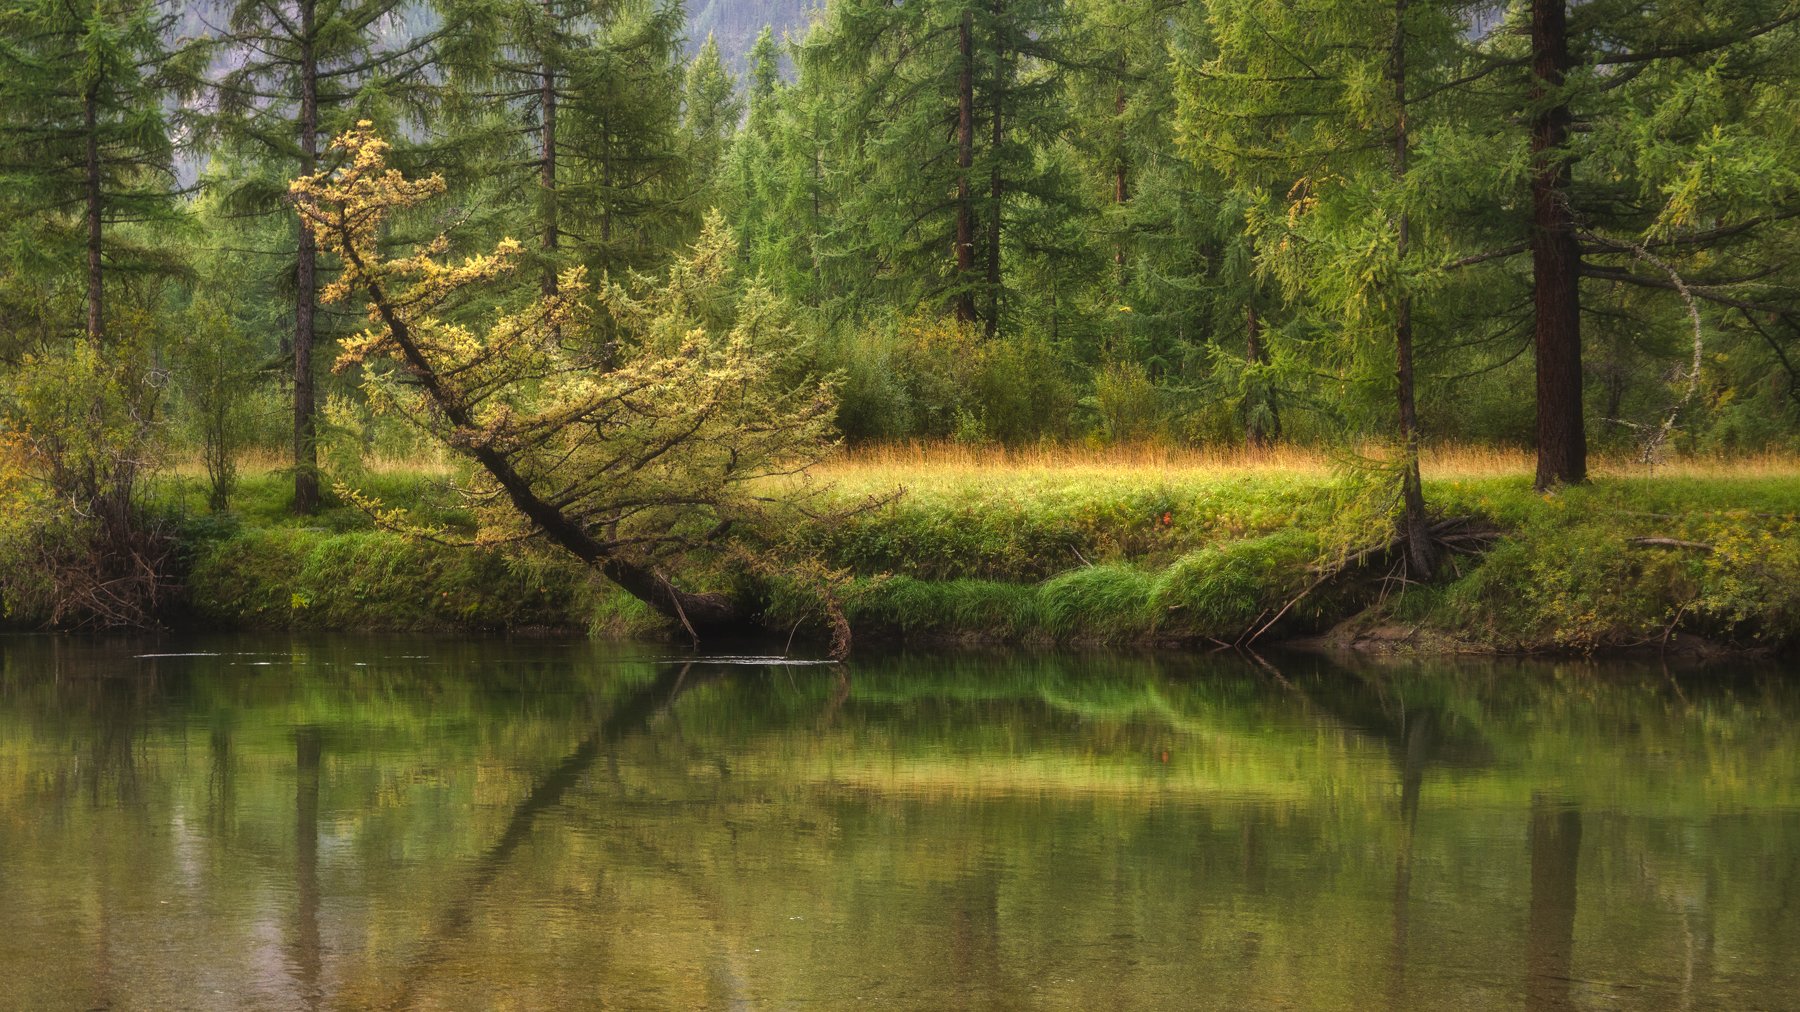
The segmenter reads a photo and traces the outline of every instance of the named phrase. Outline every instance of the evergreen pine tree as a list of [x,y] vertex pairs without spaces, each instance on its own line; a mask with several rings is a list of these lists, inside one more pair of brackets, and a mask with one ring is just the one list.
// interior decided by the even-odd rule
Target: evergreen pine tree
[[[153,229],[165,230],[178,218],[170,128],[165,110],[186,59],[170,47],[173,13],[160,4],[110,0],[19,0],[0,8],[0,236],[4,236],[6,292],[21,302],[0,311],[20,324],[7,332],[20,335],[38,330],[36,319],[60,330],[69,320],[44,320],[46,307],[59,300],[38,301],[46,279],[54,290],[70,264],[82,264],[82,320],[88,339],[98,341],[106,335],[106,275],[169,270],[168,247],[142,241]],[[120,226],[137,226],[135,242]]]

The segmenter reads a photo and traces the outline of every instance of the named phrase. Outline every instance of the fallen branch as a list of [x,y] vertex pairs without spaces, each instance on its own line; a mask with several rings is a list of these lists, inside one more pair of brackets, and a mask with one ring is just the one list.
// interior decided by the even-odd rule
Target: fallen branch
[[1663,537],[1633,537],[1627,539],[1627,544],[1633,547],[1654,547],[1693,550],[1708,553],[1714,551],[1714,545],[1707,543]]

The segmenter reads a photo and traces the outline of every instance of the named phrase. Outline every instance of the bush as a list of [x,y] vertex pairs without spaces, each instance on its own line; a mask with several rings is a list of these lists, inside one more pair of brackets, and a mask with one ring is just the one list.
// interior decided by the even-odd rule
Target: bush
[[188,425],[199,443],[208,479],[208,506],[214,513],[226,510],[237,481],[236,456],[250,438],[250,402],[243,394],[256,383],[256,344],[238,327],[226,306],[201,298],[189,308],[183,332],[173,344],[176,373]]
[[1063,356],[1048,344],[1032,338],[986,338],[974,326],[934,314],[922,314],[864,328],[830,345],[821,365],[844,375],[838,419],[839,428],[850,441],[909,437],[1020,444],[1069,435],[1077,399],[1060,365]]
[[140,627],[154,624],[166,596],[174,553],[166,522],[147,511],[140,497],[156,450],[153,425],[160,404],[159,385],[146,350],[129,339],[117,339],[103,347],[84,338],[54,350],[27,355],[0,392],[0,422],[11,436],[6,446],[0,522],[0,593],[10,620],[76,627]]
[[1095,375],[1095,391],[1089,403],[1097,416],[1097,435],[1105,441],[1116,443],[1155,440],[1166,436],[1168,424],[1161,391],[1150,378],[1144,364],[1133,362],[1111,362],[1100,368]]

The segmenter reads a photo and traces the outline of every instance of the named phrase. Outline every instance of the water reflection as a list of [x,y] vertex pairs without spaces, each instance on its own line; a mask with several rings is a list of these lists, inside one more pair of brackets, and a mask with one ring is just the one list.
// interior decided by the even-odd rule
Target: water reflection
[[1531,805],[1529,833],[1531,887],[1527,943],[1526,1008],[1537,1010],[1561,1010],[1571,1008],[1570,993],[1581,838],[1581,815],[1578,805],[1534,795]]
[[0,649],[0,1007],[420,1008],[893,1004],[904,1007],[1764,1007],[1784,1004],[1800,979],[1794,883],[1800,880],[1800,698],[1781,672],[1698,675],[1495,664],[1350,670],[1314,658],[887,657],[835,669],[719,664],[585,645],[258,638],[168,647],[22,639]]

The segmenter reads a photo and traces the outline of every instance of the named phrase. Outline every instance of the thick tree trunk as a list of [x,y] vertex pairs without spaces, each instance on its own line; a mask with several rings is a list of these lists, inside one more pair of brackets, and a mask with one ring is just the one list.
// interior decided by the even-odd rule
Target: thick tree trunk
[[[1399,524],[1411,575],[1417,579],[1429,578],[1436,567],[1436,553],[1430,537],[1423,496],[1420,463],[1420,441],[1416,413],[1410,293],[1405,290],[1404,272],[1409,250],[1410,224],[1408,215],[1402,211],[1397,220],[1396,253],[1400,274],[1400,295],[1395,323],[1397,412],[1402,448],[1402,513]],[[1393,143],[1395,180],[1403,182],[1408,172],[1409,138],[1406,81],[1406,38],[1405,25],[1407,0],[1396,0],[1391,69],[1396,103]]]
[[[319,505],[315,412],[316,408],[312,356],[315,333],[317,243],[310,229],[302,226],[298,242],[296,276],[296,309],[293,345],[293,440],[295,489],[294,510],[300,514],[311,514]],[[300,90],[299,131],[302,176],[316,172],[318,119],[317,98],[318,71],[314,48],[314,0],[301,0]]]
[[972,12],[964,10],[959,29],[959,54],[961,63],[958,82],[957,159],[958,171],[954,258],[957,288],[954,304],[955,319],[965,323],[974,321],[976,314],[971,285],[974,269],[973,252],[974,228],[970,173],[973,163],[973,31]]
[[85,161],[84,178],[87,270],[86,325],[87,337],[96,343],[103,339],[102,213],[101,165],[98,140],[96,83],[89,88],[83,97],[85,144]]
[[1531,240],[1535,293],[1537,488],[1585,482],[1587,453],[1583,414],[1579,285],[1580,255],[1568,198],[1569,166],[1564,151],[1571,113],[1561,93],[1569,63],[1566,22],[1566,0],[1531,0],[1531,32],[1534,114],[1531,137],[1533,218]]

